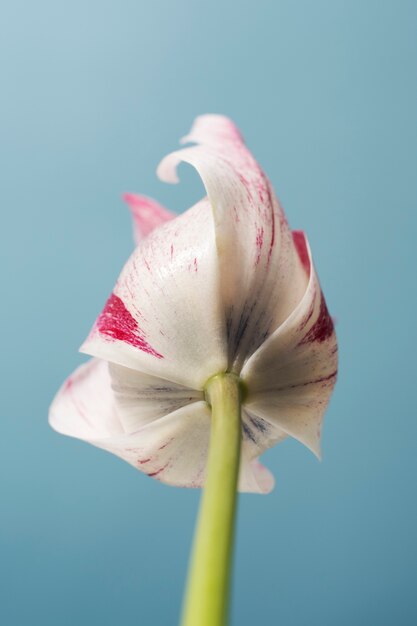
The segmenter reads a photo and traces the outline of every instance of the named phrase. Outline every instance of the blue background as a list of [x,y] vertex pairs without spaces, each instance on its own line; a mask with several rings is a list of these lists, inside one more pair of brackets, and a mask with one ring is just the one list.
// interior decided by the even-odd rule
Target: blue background
[[416,474],[417,470],[415,268],[416,215],[417,3],[410,1],[342,0],[233,2],[41,0],[35,2],[3,1],[0,9],[1,295],[1,374],[2,388],[0,454],[1,495],[0,622],[6,626],[176,625],[199,493],[160,485],[111,455],[53,432],[47,425],[47,408],[60,383],[83,358],[76,352],[111,289],[132,245],[129,214],[119,198],[124,190],[145,192],[180,212],[203,193],[196,175],[184,167],[181,186],[171,188],[157,181],[154,170],[160,158],[173,149],[198,113],[221,112],[233,117],[276,188],[293,227],[307,230],[328,303],[337,319],[341,358],[339,382],[325,421],[322,464],[297,442],[286,441],[263,457],[278,479],[276,489],[269,497],[243,495],[240,500],[232,617],[232,625],[411,625],[417,623],[416,564],[417,538]]

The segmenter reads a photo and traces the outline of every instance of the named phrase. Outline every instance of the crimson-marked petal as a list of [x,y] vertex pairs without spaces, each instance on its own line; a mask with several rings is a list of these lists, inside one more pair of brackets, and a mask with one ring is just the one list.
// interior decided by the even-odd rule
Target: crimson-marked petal
[[245,361],[288,316],[301,299],[306,289],[308,280],[297,252],[286,219],[267,178],[243,142],[240,133],[229,119],[216,115],[207,115],[198,118],[185,141],[198,144],[170,154],[159,165],[158,174],[165,182],[178,182],[176,168],[181,161],[191,164],[198,172],[205,186],[213,210],[221,279],[221,290],[228,341],[228,367],[238,373]]
[[[138,372],[126,372],[126,368],[118,368],[110,365],[111,375],[108,363],[99,359],[92,359],[76,370],[67,380],[59,391],[50,408],[49,420],[52,427],[60,433],[81,439],[118,456],[149,476],[171,485],[187,487],[200,487],[204,484],[211,425],[211,414],[207,404],[196,395],[193,402],[184,397],[185,405],[178,407],[179,389],[160,379],[159,398],[145,397],[148,384],[154,385],[152,393],[156,393],[158,382],[155,378],[145,375],[140,382]],[[267,492],[272,488],[273,480],[266,469],[244,452],[242,456],[240,486],[241,491]],[[138,398],[138,412],[134,415],[139,427],[133,432],[126,432],[126,426],[130,430],[134,423],[129,417],[129,393],[134,401],[132,384],[135,380],[138,385],[138,394],[143,391],[143,396]],[[143,410],[142,420],[139,415],[139,405]]]
[[61,387],[55,397],[49,411],[49,424],[57,431],[63,434],[85,440],[96,438],[116,436],[124,432],[123,428],[118,415],[107,362],[97,359],[90,359],[89,361],[81,365],[70,375]]
[[257,459],[250,459],[243,447],[241,454],[241,460],[238,484],[239,491],[263,494],[267,494],[271,492],[275,485],[275,480],[273,474]]
[[81,350],[90,355],[196,389],[202,389],[208,378],[214,373],[225,370],[227,366],[227,349],[225,339],[223,312],[219,290],[219,271],[211,207],[205,199],[181,215],[151,232],[133,253],[123,270],[111,296]]
[[250,391],[245,406],[250,413],[282,429],[282,431],[302,442],[320,457],[320,435],[322,419],[336,380],[337,370],[337,344],[332,320],[330,316],[314,269],[308,244],[303,234],[297,233],[295,237],[300,256],[303,260],[305,268],[309,271],[309,283],[303,298],[285,322],[274,332],[248,361],[242,371],[241,376]]
[[175,218],[177,215],[171,212],[154,200],[146,196],[126,192],[123,196],[124,201],[128,204],[133,220],[133,228],[134,240],[137,245],[153,230],[165,222]]
[[[92,359],[76,370],[61,387],[50,408],[49,421],[52,427],[59,432],[85,441],[113,453],[148,475],[168,483],[180,486],[199,486],[203,479],[210,429],[210,412],[205,401],[198,401],[180,408],[170,413],[163,413],[169,405],[169,398],[164,405],[160,397],[155,403],[154,419],[150,421],[149,406],[142,426],[132,433],[126,433],[121,419],[116,396],[121,392],[113,392],[108,363],[99,359]],[[161,397],[170,395],[161,389]],[[149,378],[145,376],[145,381],[149,383]]]
[[[199,488],[204,486],[210,437],[211,419],[211,411],[205,401],[196,401],[144,426],[137,431],[123,436],[115,437],[110,440],[92,441],[91,443],[109,451],[120,457],[149,476],[171,486]],[[239,486],[240,491],[260,493],[267,493],[272,490],[274,483],[273,475],[256,460],[251,459],[243,452],[241,459]]]
[[[135,453],[127,460],[149,475],[169,485],[199,488],[204,486],[211,428],[211,412],[206,403],[201,401],[190,404],[159,420],[155,421],[129,436],[129,453]],[[268,493],[274,488],[274,477],[257,459],[251,459],[243,446],[241,456],[238,489],[242,492]],[[117,449],[113,447],[112,451],[118,455]]]

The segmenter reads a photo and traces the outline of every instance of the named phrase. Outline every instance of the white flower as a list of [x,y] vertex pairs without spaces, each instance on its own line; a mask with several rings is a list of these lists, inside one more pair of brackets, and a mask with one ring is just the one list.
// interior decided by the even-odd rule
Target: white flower
[[181,216],[175,216],[151,200],[133,195],[125,196],[133,212],[138,246],[128,260],[113,291],[81,350],[95,358],[78,368],[59,391],[50,409],[50,423],[57,431],[84,440],[116,454],[150,476],[172,485],[196,487],[204,483],[210,428],[210,410],[204,395],[205,382],[218,372],[231,371],[240,377],[245,392],[242,408],[242,443],[239,490],[267,493],[274,487],[273,475],[256,460],[262,452],[291,435],[319,455],[321,421],[336,379],[337,367],[337,345],[334,330],[313,265],[307,241],[303,232],[292,232],[267,178],[244,144],[241,135],[229,118],[213,115],[199,117],[183,142],[195,144],[168,155],[158,167],[158,177],[167,182],[177,183],[176,167],[182,160],[197,168],[208,195]]

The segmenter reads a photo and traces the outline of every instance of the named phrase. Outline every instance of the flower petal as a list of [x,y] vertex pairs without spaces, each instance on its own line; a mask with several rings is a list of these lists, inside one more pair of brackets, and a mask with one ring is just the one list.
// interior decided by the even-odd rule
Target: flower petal
[[164,158],[158,169],[158,174],[165,182],[178,182],[176,167],[183,160],[196,168],[202,179],[213,209],[220,268],[222,301],[225,309],[225,320],[228,337],[228,367],[238,373],[245,361],[288,316],[304,295],[308,279],[296,250],[291,233],[282,210],[265,175],[244,144],[239,132],[231,121],[224,117],[215,115],[206,115],[197,119],[190,133],[184,140],[199,144],[173,153]]
[[[150,378],[145,376],[143,381],[138,381],[138,372],[130,372],[110,366],[113,371],[110,376],[108,363],[98,359],[92,359],[76,370],[67,380],[59,391],[50,408],[49,420],[52,427],[60,433],[79,438],[118,456],[146,474],[168,484],[189,487],[201,487],[204,483],[211,424],[211,413],[206,403],[198,399],[169,413],[171,386],[168,391],[160,389],[160,395],[152,408],[153,398],[139,398],[138,404],[143,407],[144,413],[141,426],[134,432],[124,433],[123,422],[127,419],[122,414],[125,408],[118,398],[122,393],[125,398],[133,389],[130,385],[137,381],[141,390],[146,389],[145,381],[149,382]],[[240,489],[244,491],[266,492],[273,487],[273,479],[265,468],[249,457],[243,443],[240,483]],[[123,384],[120,377],[125,377]]]
[[[148,424],[131,434],[113,437],[107,440],[92,441],[90,442],[117,455],[151,477],[171,486],[199,488],[204,486],[210,436],[211,418],[210,410],[205,401],[199,401],[190,404]],[[239,491],[266,493],[273,489],[274,479],[267,469],[255,460],[251,459],[243,452],[241,460]]]
[[337,343],[332,320],[330,316],[314,269],[308,244],[303,233],[297,233],[295,237],[300,255],[310,274],[308,287],[302,300],[285,322],[274,332],[248,361],[240,374],[251,392],[244,406],[249,412],[271,424],[279,427],[286,433],[302,442],[320,457],[320,432],[322,418],[336,380],[337,370]]
[[112,383],[112,387],[120,419],[123,425],[124,431],[128,433],[134,432],[146,424],[160,417],[171,413],[186,405],[199,401],[204,400],[204,393],[166,380],[114,364],[108,364]]
[[114,395],[111,386],[111,381],[107,363],[98,359],[91,359],[76,369],[72,375],[68,377],[56,395],[50,408],[49,415],[49,424],[57,431],[63,434],[85,440],[93,438],[110,437],[124,432],[118,416]]
[[227,360],[223,313],[219,291],[219,272],[211,208],[207,200],[203,200],[183,214],[150,233],[136,249],[125,266],[113,292],[81,350],[91,355],[196,389],[202,389],[207,379],[214,373],[226,370]]
[[278,425],[266,420],[250,411],[246,403],[242,410],[242,428],[243,446],[249,459],[254,459],[260,455],[265,451],[283,440],[288,436],[286,432],[281,429]]
[[131,193],[125,193],[122,198],[129,206],[133,220],[134,238],[136,245],[154,229],[164,223],[176,217],[176,214],[169,211],[153,199],[144,196]]
[[[61,433],[87,441],[92,444],[115,454],[150,476],[171,484],[182,486],[200,486],[203,480],[209,439],[211,413],[205,401],[197,401],[168,414],[163,414],[164,406],[159,399],[154,414],[160,418],[146,424],[133,433],[125,433],[120,420],[115,394],[112,387],[108,363],[98,359],[93,359],[78,368],[60,389],[50,408],[49,420],[52,427]],[[158,416],[158,408],[162,409]]]
[[238,488],[240,492],[250,492],[254,493],[267,494],[271,492],[275,485],[275,479],[271,472],[256,459],[251,460],[245,456],[245,452],[243,449],[242,452]]

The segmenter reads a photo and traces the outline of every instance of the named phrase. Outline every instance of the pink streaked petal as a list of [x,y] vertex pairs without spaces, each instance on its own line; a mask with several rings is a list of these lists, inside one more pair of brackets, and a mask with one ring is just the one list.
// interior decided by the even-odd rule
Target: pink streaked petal
[[112,391],[108,363],[97,359],[92,359],[77,368],[67,379],[58,392],[50,408],[49,417],[50,425],[57,431],[63,434],[85,440],[93,438],[109,437],[123,433],[123,428],[119,419],[114,396]]
[[337,342],[332,321],[328,311],[312,261],[307,239],[303,243],[299,240],[299,246],[308,251],[310,273],[308,287],[302,300],[285,322],[274,332],[248,361],[242,372],[242,377],[250,391],[245,407],[249,412],[282,429],[282,431],[302,442],[320,457],[320,439],[322,419],[336,381],[337,371]]
[[[138,394],[147,387],[153,386],[153,399],[159,390],[159,396],[155,401],[151,398],[144,409],[142,426],[132,433],[126,433],[123,428],[123,419],[119,420],[120,376],[125,376],[127,372],[112,373],[116,389],[114,393],[107,362],[94,358],[77,369],[67,380],[57,394],[51,406],[49,417],[50,425],[59,432],[88,442],[120,457],[148,475],[177,486],[198,486],[204,473],[210,429],[210,412],[205,401],[197,401],[169,413],[169,401],[164,402],[173,390],[164,391],[164,381],[145,376],[139,381]],[[124,390],[133,381],[128,376]],[[136,383],[140,375],[136,374]],[[123,402],[120,407],[123,413]]]
[[[198,397],[186,397],[183,389],[152,377],[112,366],[113,371],[110,376],[108,363],[98,359],[92,359],[76,370],[67,380],[59,391],[51,406],[49,420],[52,427],[59,432],[85,441],[114,454],[149,476],[170,485],[188,487],[202,487],[204,481],[210,435],[211,413],[206,403]],[[240,489],[244,491],[266,492],[270,479],[245,452],[242,457]],[[135,411],[130,411],[136,402]],[[138,428],[132,432],[135,423]]]
[[144,196],[131,193],[125,193],[122,198],[129,206],[133,220],[134,240],[137,245],[153,230],[162,224],[176,217],[176,214],[169,211],[153,199]]
[[[189,405],[141,429],[129,436],[129,459],[113,448],[113,452],[125,458],[132,464],[152,477],[172,486],[176,486],[200,488],[204,486],[210,436],[211,418],[210,410],[205,402],[201,401]],[[243,443],[238,487],[241,492],[269,493],[274,485],[274,479],[268,470],[261,465],[257,459],[250,458]]]
[[158,175],[166,182],[178,182],[176,168],[182,160],[196,168],[202,179],[213,209],[220,269],[222,298],[228,339],[228,366],[239,373],[245,361],[288,316],[302,298],[307,285],[308,279],[283,212],[265,175],[243,142],[239,132],[231,121],[221,116],[210,115],[199,117],[185,140],[199,144],[173,153],[165,158],[158,167]]
[[246,453],[244,449],[242,449],[238,488],[240,492],[244,492],[264,494],[270,493],[274,488],[275,484],[275,480],[273,475],[266,467],[262,465],[258,459],[251,459]]
[[135,432],[116,437],[92,441],[93,444],[115,454],[150,477],[174,486],[191,487],[199,487],[203,481],[208,448],[210,428],[210,411],[206,403],[202,401],[197,401],[179,409],[165,416],[146,424]]
[[299,257],[302,264],[308,276],[310,276],[311,266],[309,249],[308,248],[307,239],[305,233],[302,231],[292,231],[293,240]]
[[122,271],[114,290],[81,350],[93,356],[198,390],[202,389],[207,379],[214,373],[226,369],[227,360],[223,312],[219,288],[219,273],[217,253],[211,207],[206,198],[183,214],[152,231],[135,250]]

